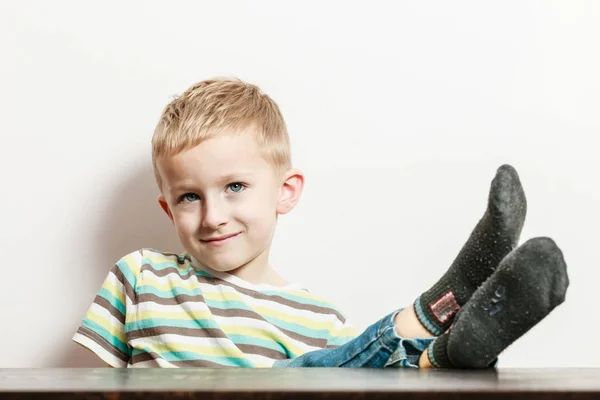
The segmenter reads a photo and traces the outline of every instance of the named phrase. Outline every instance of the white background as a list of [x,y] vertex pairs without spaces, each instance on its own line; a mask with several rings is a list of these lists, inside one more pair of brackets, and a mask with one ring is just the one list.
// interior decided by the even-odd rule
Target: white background
[[600,49],[600,3],[592,1],[414,2],[376,1],[134,2],[24,1],[0,2],[0,168],[1,174],[0,219],[1,282],[0,297],[0,367],[93,366],[94,356],[81,356],[71,338],[113,262],[141,246],[179,251],[173,229],[157,204],[150,157],[150,138],[163,106],[196,81],[216,76],[235,76],[259,85],[280,104],[291,133],[295,166],[306,172],[307,184],[301,203],[293,213],[281,219],[271,260],[288,280],[304,282],[314,292],[329,296],[362,328],[397,307],[408,305],[447,269],[484,210],[489,184],[499,164],[510,163],[519,171],[530,206],[522,240],[541,235],[553,237],[565,253],[571,281],[566,302],[507,351],[500,361],[502,367],[600,366],[598,297],[600,292],[599,213]]

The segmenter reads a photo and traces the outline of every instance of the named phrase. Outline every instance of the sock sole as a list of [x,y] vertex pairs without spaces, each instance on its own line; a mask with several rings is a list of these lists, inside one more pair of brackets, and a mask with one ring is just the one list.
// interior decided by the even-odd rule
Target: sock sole
[[564,301],[569,282],[565,263],[562,252],[550,238],[535,238],[528,241],[507,256],[501,263],[498,269],[475,293],[456,318],[455,324],[448,333],[447,350],[448,359],[453,366],[464,368],[485,368],[496,359],[501,352],[543,319],[557,306]]

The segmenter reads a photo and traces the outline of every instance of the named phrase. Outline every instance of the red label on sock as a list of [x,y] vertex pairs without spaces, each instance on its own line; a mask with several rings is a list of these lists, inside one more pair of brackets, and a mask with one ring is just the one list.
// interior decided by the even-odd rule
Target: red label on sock
[[460,308],[460,305],[457,303],[456,298],[452,291],[450,291],[445,294],[438,300],[434,303],[429,306],[435,316],[439,322],[443,323],[453,316]]

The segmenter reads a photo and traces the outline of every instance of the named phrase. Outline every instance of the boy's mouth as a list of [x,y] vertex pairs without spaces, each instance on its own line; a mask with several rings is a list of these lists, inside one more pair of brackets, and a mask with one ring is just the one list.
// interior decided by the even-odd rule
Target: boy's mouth
[[238,232],[236,233],[219,236],[202,239],[200,239],[200,242],[204,243],[209,245],[216,246],[224,244],[241,233],[242,232]]

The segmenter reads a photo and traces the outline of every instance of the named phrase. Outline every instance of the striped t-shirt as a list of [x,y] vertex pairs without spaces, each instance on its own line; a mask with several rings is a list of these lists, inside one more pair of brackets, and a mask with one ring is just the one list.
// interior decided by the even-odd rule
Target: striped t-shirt
[[298,286],[276,287],[264,284],[252,284],[230,274],[216,271],[199,265],[187,254],[180,255],[146,249],[126,255],[112,268],[72,340],[90,349],[109,365],[115,367],[271,367],[275,360],[294,358],[309,351],[341,345],[356,336],[356,330],[331,303],[310,293]]

